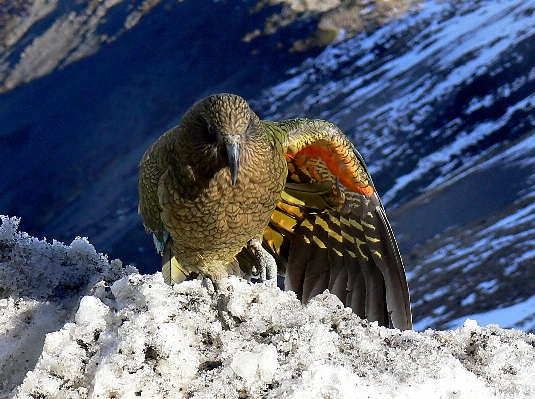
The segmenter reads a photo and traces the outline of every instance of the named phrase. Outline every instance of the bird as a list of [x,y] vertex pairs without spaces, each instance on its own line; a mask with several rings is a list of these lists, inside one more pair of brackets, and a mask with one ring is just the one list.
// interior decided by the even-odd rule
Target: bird
[[162,254],[162,273],[166,283],[173,284],[196,278],[208,279],[216,284],[232,274],[249,279],[258,274],[261,281],[276,281],[277,274],[284,276],[285,289],[294,291],[303,304],[327,289],[359,316],[383,326],[404,330],[412,328],[409,288],[401,256],[383,205],[362,156],[338,126],[325,120],[300,118],[277,121],[261,120],[242,97],[227,92],[208,96],[198,101],[187,110],[177,125],[160,136],[147,150],[140,161],[138,183],[139,209],[146,231],[153,235],[157,251]]

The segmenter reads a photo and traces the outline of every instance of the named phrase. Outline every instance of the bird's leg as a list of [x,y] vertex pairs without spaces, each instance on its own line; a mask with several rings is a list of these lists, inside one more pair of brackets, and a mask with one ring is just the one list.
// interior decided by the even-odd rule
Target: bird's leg
[[251,251],[255,256],[255,261],[257,265],[258,270],[260,279],[261,282],[265,282],[276,286],[277,269],[277,265],[275,260],[271,254],[262,246],[261,239],[255,238],[248,242],[248,245],[252,251]]

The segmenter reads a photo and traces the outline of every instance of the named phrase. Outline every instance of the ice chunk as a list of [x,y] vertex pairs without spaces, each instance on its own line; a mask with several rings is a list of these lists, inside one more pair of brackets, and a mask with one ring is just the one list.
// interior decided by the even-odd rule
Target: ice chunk
[[463,327],[474,329],[478,327],[477,321],[473,320],[469,318],[467,318],[463,325]]
[[74,319],[79,326],[93,330],[104,330],[106,326],[110,321],[110,309],[99,299],[92,296],[84,296],[80,302],[79,308]]
[[86,237],[81,237],[77,236],[72,242],[70,246],[72,254],[80,256],[93,256],[98,255],[93,245],[89,243],[88,238]]
[[318,362],[313,362],[308,369],[303,372],[300,378],[295,381],[290,380],[284,381],[281,387],[273,391],[269,397],[272,398],[283,397],[295,399],[314,399],[329,398],[350,399],[359,397],[368,398],[373,398],[378,397],[378,392],[376,388],[371,386],[361,386],[360,377],[352,373],[350,369],[342,366],[331,365]]
[[246,381],[250,385],[253,380],[258,379],[263,382],[270,382],[279,366],[280,366],[277,359],[277,351],[275,346],[271,345],[259,345],[251,351],[240,351],[233,356],[230,366],[235,373]]

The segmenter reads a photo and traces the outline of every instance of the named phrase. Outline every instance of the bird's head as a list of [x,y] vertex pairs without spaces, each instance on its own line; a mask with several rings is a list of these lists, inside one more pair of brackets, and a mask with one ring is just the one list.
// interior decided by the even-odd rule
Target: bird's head
[[[243,146],[256,129],[256,122],[258,118],[250,108],[246,101],[242,97],[231,94],[216,94],[204,98],[193,105],[184,118],[188,123],[188,130],[192,140],[198,144],[198,148],[204,157],[214,156],[229,167],[232,184],[236,185],[240,164],[240,154]],[[214,161],[207,158],[207,162]]]

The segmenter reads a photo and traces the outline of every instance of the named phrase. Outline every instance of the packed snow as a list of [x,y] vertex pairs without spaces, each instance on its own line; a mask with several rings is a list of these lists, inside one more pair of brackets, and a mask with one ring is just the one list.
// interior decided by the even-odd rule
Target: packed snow
[[480,326],[468,319],[457,330],[416,332],[387,329],[358,318],[334,296],[326,292],[303,306],[294,294],[265,284],[254,284],[236,277],[230,277],[220,292],[210,293],[199,279],[170,287],[164,283],[161,274],[141,275],[132,267],[123,268],[119,261],[110,262],[85,239],[79,237],[70,245],[36,239],[18,230],[19,219],[2,216],[0,230],[0,313],[2,337],[0,341],[0,398],[169,398],[281,398],[527,398],[535,394],[535,336],[516,330],[503,330],[496,325]]
[[[510,306],[493,310],[483,313],[470,315],[470,318],[483,325],[492,323],[496,323],[496,320],[500,320],[499,325],[504,328],[515,328],[524,330],[525,329],[533,327],[535,323],[535,295],[527,300]],[[466,317],[453,320],[447,323],[449,328],[456,328],[462,325],[466,319]]]

